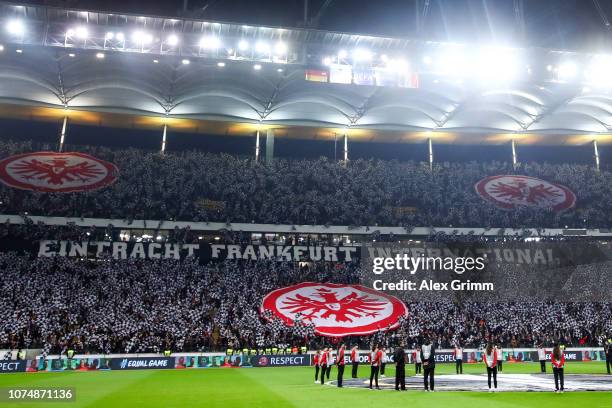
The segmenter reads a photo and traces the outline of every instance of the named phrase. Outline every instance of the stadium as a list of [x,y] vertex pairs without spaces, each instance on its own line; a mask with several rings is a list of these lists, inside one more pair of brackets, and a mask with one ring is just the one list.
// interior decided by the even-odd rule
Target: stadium
[[599,1],[468,0],[356,1],[337,0],[182,2],[65,1],[0,2],[0,389],[0,402],[6,406],[252,407],[439,406],[611,407],[612,397],[612,52],[610,48],[610,3]]

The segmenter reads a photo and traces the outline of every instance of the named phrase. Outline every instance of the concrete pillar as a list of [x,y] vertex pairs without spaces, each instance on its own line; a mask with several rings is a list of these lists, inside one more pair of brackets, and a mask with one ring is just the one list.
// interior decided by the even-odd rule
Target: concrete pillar
[[164,124],[163,128],[162,141],[161,145],[161,149],[160,153],[163,155],[165,153],[167,138],[167,124]]
[[274,130],[272,129],[268,129],[267,131],[266,144],[266,163],[270,163],[273,161],[274,153]]
[[429,162],[430,170],[434,169],[433,168],[433,158],[434,160],[433,151],[432,139],[430,136],[428,139]]
[[593,140],[594,155],[595,161],[595,165],[596,171],[599,171],[600,169],[600,156],[599,156],[597,140]]
[[66,115],[63,119],[62,127],[61,129],[59,143],[58,151],[60,152],[64,151],[63,150],[67,129],[67,122],[68,118]]

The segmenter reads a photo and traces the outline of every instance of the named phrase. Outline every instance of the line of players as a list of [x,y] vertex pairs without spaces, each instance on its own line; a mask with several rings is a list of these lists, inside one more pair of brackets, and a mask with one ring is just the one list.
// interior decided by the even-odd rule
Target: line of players
[[[332,366],[336,365],[338,370],[337,377],[337,387],[343,387],[343,378],[345,365],[346,345],[341,343],[334,358],[331,348],[325,348],[321,351],[317,350],[314,356],[315,374],[315,383],[325,384],[325,379],[329,380]],[[413,354],[413,360],[415,364],[415,374],[422,374],[425,392],[434,392],[435,386],[435,361],[436,349],[430,340],[426,340],[423,345],[418,347]],[[497,378],[497,373],[503,371],[503,348],[490,342],[483,351],[483,361],[486,367],[489,392],[496,390],[498,385]],[[369,389],[380,389],[378,381],[379,375],[385,378],[385,369],[388,351],[376,344],[369,355],[370,371]],[[551,363],[554,376],[555,392],[564,392],[564,376],[565,358],[562,345],[556,344],[551,352]],[[398,347],[393,354],[393,361],[396,367],[395,374],[395,390],[405,390],[405,366],[408,360],[403,347]],[[359,350],[356,344],[350,351],[349,361],[352,367],[351,377],[354,379],[358,378],[359,357]],[[463,374],[463,348],[458,345],[454,349],[456,374]],[[538,345],[538,357],[540,361],[541,372],[546,373],[546,351],[542,345]],[[607,349],[607,354],[611,351]]]

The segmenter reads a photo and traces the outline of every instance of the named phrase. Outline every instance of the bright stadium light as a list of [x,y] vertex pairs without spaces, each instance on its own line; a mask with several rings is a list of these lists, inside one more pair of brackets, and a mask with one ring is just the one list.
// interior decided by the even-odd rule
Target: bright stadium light
[[385,54],[382,54],[380,57],[381,61],[385,63],[387,63],[389,61],[389,57]]
[[179,39],[177,35],[173,34],[167,37],[166,42],[166,43],[171,46],[175,46],[179,43]]
[[332,59],[329,57],[324,57],[322,61],[323,65],[328,66],[330,66],[332,62]]
[[423,63],[427,65],[430,65],[432,62],[432,60],[430,56],[427,55],[423,57]]
[[115,37],[117,41],[122,42],[125,40],[125,37],[123,33],[122,32],[118,32],[120,33],[117,33]]
[[108,40],[112,40],[116,37],[115,36],[114,32],[107,32],[105,35],[105,39]]
[[182,59],[181,63],[184,65],[188,65],[190,64],[190,60],[188,59]]
[[254,70],[261,70],[262,66],[259,64],[255,64],[253,67]]
[[199,43],[200,48],[209,49],[214,50],[219,48],[221,44],[220,40],[215,36],[206,36],[201,39]]
[[226,63],[225,65],[225,62],[218,62],[217,65],[219,67],[225,67]]
[[67,55],[71,58],[74,58],[75,56],[75,54],[74,53],[70,53]]
[[559,66],[557,71],[559,79],[563,80],[567,80],[572,79],[576,76],[578,72],[578,68],[576,64],[572,61],[567,61],[565,62],[564,62]]
[[25,31],[25,27],[24,23],[20,20],[11,20],[7,23],[6,28],[9,34],[17,36],[19,36],[23,35]]
[[249,44],[246,40],[242,40],[238,43],[238,47],[240,51],[245,51],[249,49]]
[[268,53],[270,50],[270,45],[267,43],[262,41],[258,41],[255,48],[258,53]]
[[287,46],[284,42],[280,41],[275,44],[275,53],[278,55],[285,55],[287,52]]
[[278,67],[277,72],[282,73],[284,71],[283,68],[279,68]]
[[346,58],[348,54],[346,50],[343,49],[338,52],[338,56],[341,60],[342,59]]
[[595,86],[603,86],[607,87],[612,85],[612,75],[610,74],[612,71],[612,55],[596,55],[592,60],[589,67],[586,72],[585,75],[589,83]]
[[100,52],[96,54],[96,58],[99,59],[103,59],[105,58],[105,54]]
[[515,79],[519,70],[519,60],[513,49],[496,47],[486,47],[481,49],[475,65],[472,69],[472,73],[478,78],[486,82],[507,81]]
[[0,52],[3,52],[4,51],[4,47],[1,43],[0,45]]
[[352,56],[355,61],[360,62],[368,61],[372,59],[372,52],[366,49],[362,48],[355,48],[357,49],[353,50]]
[[87,39],[89,34],[87,28],[83,26],[76,27],[75,34],[78,39],[84,40]]

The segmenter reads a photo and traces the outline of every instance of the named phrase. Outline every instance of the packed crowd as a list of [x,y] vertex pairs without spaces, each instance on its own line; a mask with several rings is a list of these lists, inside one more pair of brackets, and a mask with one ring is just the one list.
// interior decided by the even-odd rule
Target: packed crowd
[[[306,160],[275,159],[270,165],[234,156],[191,151],[161,155],[156,152],[133,149],[113,150],[101,147],[66,146],[66,150],[82,151],[115,164],[121,173],[113,185],[95,191],[65,194],[36,193],[0,186],[0,214],[19,214],[110,218],[294,224],[370,225],[461,227],[584,227],[603,228],[612,226],[612,175],[607,171],[596,172],[592,167],[584,165],[521,164],[516,170],[508,163],[493,162],[475,163],[435,163],[432,171],[425,163],[371,160],[354,160],[343,166],[330,159]],[[567,186],[577,194],[576,208],[560,213],[526,206],[505,212],[475,194],[474,184],[485,177],[500,174],[524,174]],[[0,145],[0,157],[4,158],[17,153],[45,150],[50,147],[28,143],[3,141]]]
[[[227,261],[202,265],[194,260],[107,260],[89,261],[58,257],[33,259],[27,255],[0,252],[0,270],[4,271],[0,289],[0,311],[4,317],[0,323],[0,348],[43,348],[45,353],[60,353],[68,347],[80,352],[160,352],[168,347],[178,351],[224,350],[228,346],[235,348],[257,348],[308,344],[312,349],[330,340],[315,336],[311,325],[299,321],[291,328],[279,320],[260,315],[259,307],[265,295],[275,289],[302,281],[357,283],[364,279],[359,265],[319,263],[306,265],[269,261]],[[429,303],[407,301],[409,313],[397,330],[349,340],[357,341],[365,347],[374,341],[393,346],[402,343],[411,346],[422,341],[424,336],[436,338],[439,346],[448,347],[460,341],[465,347],[478,346],[493,338],[508,347],[533,346],[536,341],[552,342],[562,340],[569,345],[595,345],[612,332],[612,303],[487,302],[459,301],[448,299]]]

